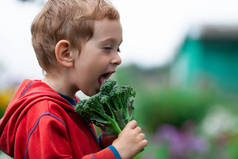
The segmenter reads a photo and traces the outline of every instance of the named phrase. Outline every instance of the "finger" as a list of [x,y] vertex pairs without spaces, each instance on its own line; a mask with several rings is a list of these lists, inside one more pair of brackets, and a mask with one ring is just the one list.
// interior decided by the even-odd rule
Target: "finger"
[[129,122],[128,123],[126,126],[128,128],[133,129],[137,127],[137,122],[134,120],[133,120]]
[[141,147],[140,150],[141,148],[140,152],[144,151],[144,148],[147,146],[148,142],[148,141],[144,139],[141,143],[140,141],[140,145]]
[[135,131],[137,134],[141,133],[142,129],[140,127],[136,127],[135,130]]
[[144,140],[145,139],[145,135],[142,133],[141,132],[138,136],[139,141],[140,140]]
[[145,146],[147,146],[148,142],[145,138],[141,143],[144,149]]

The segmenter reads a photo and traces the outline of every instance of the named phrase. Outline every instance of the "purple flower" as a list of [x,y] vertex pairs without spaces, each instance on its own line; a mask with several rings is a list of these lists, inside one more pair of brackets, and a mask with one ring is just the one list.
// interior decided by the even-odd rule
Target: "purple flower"
[[209,151],[208,150],[208,142],[201,137],[200,136],[196,136],[193,130],[192,126],[187,127],[184,129],[179,130],[175,127],[171,125],[163,125],[157,130],[153,140],[163,146],[163,145],[167,145],[168,146],[168,150],[172,159],[173,158],[180,159],[178,158],[184,159],[190,157],[195,154],[204,154]]

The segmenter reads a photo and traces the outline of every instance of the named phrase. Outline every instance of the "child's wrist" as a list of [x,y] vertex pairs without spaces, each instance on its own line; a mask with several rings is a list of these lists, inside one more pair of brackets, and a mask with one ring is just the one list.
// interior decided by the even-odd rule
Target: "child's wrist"
[[116,159],[122,159],[121,155],[116,148],[112,145],[111,144],[108,148],[112,151]]
[[113,142],[112,145],[117,151],[119,154],[121,158],[122,159],[129,159],[129,157],[127,157],[127,156],[124,152],[126,151],[123,151],[122,147],[118,144],[116,143],[118,142]]

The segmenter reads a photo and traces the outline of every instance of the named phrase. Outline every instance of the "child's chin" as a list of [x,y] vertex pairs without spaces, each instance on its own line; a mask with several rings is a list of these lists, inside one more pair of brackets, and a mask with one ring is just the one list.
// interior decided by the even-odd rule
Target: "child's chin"
[[100,89],[97,89],[93,95],[97,94],[98,92],[99,94]]
[[90,97],[98,93],[99,93],[100,89],[97,89],[90,91],[86,93],[85,94]]

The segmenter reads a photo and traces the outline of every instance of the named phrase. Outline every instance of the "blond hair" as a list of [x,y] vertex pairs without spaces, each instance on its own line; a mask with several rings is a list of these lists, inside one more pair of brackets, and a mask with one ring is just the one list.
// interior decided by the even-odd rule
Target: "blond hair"
[[111,3],[105,0],[48,0],[40,12],[35,18],[31,26],[32,40],[33,47],[35,51],[37,59],[39,63],[43,70],[47,71],[52,68],[57,66],[57,61],[55,55],[55,47],[58,41],[63,40],[67,40],[71,43],[72,47],[80,49],[82,42],[89,40],[93,36],[94,28],[94,20],[100,20],[106,18],[113,20],[119,20],[119,14],[117,10],[113,6]]

